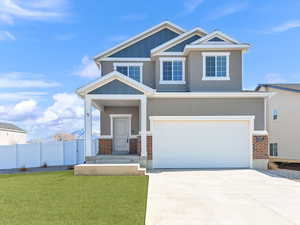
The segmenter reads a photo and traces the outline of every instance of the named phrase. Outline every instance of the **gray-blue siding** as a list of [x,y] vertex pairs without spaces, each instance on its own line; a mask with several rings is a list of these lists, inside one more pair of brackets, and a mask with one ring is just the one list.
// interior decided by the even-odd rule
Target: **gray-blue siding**
[[114,80],[98,88],[93,90],[94,91],[89,92],[89,94],[142,94],[144,93],[140,91],[125,84],[117,80]]
[[168,52],[183,52],[184,48],[186,45],[191,43],[195,41],[200,38],[202,37],[198,35],[195,35],[185,40],[170,48],[165,51]]
[[213,41],[224,42],[224,40],[218,37],[215,37],[211,39],[208,41]]
[[178,34],[166,28],[162,30],[130,46],[124,49],[109,56],[110,57],[150,57],[151,48],[152,49],[164,43],[165,42],[170,40],[178,36]]

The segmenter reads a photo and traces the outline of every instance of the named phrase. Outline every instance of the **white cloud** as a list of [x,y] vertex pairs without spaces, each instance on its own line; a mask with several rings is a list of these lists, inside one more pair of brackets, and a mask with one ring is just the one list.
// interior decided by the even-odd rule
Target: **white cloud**
[[84,56],[81,61],[81,65],[78,68],[74,73],[74,74],[82,77],[91,78],[95,78],[100,76],[100,72],[94,61],[90,59],[89,58],[88,56]]
[[7,40],[16,40],[15,36],[11,33],[7,31],[3,30],[1,31],[0,29],[0,41]]
[[63,12],[66,1],[64,0],[40,0],[42,1],[34,0],[28,0],[24,1],[14,0],[0,0],[0,19],[4,22],[11,24],[17,18],[21,18],[35,20],[44,20],[60,18],[64,16]]
[[189,14],[194,12],[198,6],[204,2],[204,0],[185,0],[184,3],[184,14]]
[[147,15],[143,13],[131,13],[133,14],[129,14],[121,17],[122,20],[128,22],[135,22],[145,20],[147,17]]
[[79,118],[83,117],[83,103],[81,99],[75,94],[61,93],[57,94],[56,93],[53,97],[54,104],[49,107],[44,111],[43,115],[39,118],[37,120],[38,123],[48,123],[52,121],[54,121],[71,118]]
[[207,19],[214,20],[227,16],[234,14],[243,10],[247,8],[248,7],[248,3],[244,2],[239,2],[241,3],[236,3],[232,5],[224,7],[224,8],[217,9],[216,11],[210,14],[211,15],[207,17],[209,18]]
[[35,112],[37,108],[37,103],[35,100],[31,99],[27,100],[24,100],[14,105],[1,105],[0,108],[0,114],[1,120],[10,121],[20,121],[27,120],[36,116],[36,114]]
[[15,114],[17,115],[24,114],[32,112],[36,109],[37,103],[35,100],[29,99],[31,100],[26,100],[19,103],[15,105],[13,109]]
[[[32,99],[23,100],[14,104],[4,105],[0,105],[0,116],[1,120],[15,123],[26,130],[28,133],[29,139],[46,138],[51,137],[58,132],[69,133],[83,129],[84,125],[84,114],[83,101],[76,94],[70,93],[57,93],[52,96],[52,103],[48,106],[43,108],[39,106],[37,101]],[[99,132],[99,112],[96,110],[93,111],[93,132]]]
[[290,20],[292,21],[288,21],[281,24],[271,29],[271,32],[282,32],[287,31],[291,29],[298,28],[300,27],[300,20]]
[[[38,75],[26,73],[12,72],[10,73],[1,74],[0,79],[0,88],[47,88],[60,86],[61,85],[57,82],[51,82],[39,79],[33,79],[31,78]],[[29,77],[30,75],[30,78],[26,78]]]

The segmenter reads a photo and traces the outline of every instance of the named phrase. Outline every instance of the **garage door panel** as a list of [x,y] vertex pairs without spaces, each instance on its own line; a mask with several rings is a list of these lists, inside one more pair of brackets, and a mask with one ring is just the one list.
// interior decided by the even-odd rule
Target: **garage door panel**
[[250,167],[249,138],[249,121],[155,121],[153,125],[153,168],[219,168],[228,167],[232,168],[237,167]]

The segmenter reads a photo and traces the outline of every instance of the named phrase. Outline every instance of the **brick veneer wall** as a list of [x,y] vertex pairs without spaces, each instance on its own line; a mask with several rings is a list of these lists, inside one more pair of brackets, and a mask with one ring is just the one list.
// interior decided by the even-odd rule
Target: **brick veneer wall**
[[99,154],[111,155],[112,153],[112,139],[99,139]]
[[129,154],[137,154],[138,140],[138,138],[131,138],[129,141]]
[[137,143],[137,155],[139,155],[140,157],[141,153],[141,136],[138,136]]
[[147,136],[147,158],[148,160],[152,160],[152,136]]
[[[152,136],[147,136],[147,144],[146,142],[147,150],[147,158],[148,160],[152,160]],[[141,136],[138,136],[137,149],[137,154],[140,155],[141,155]]]
[[253,138],[253,159],[268,159],[268,144],[269,146],[268,140],[268,136],[264,135],[254,135]]

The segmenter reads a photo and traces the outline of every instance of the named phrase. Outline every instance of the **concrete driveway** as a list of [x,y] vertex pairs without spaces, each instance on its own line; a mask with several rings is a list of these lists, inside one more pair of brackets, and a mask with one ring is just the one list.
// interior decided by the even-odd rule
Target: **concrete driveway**
[[146,220],[146,225],[270,225],[293,225],[300,224],[300,183],[290,180],[265,174],[257,170],[209,170],[187,171],[156,171],[150,173]]

